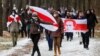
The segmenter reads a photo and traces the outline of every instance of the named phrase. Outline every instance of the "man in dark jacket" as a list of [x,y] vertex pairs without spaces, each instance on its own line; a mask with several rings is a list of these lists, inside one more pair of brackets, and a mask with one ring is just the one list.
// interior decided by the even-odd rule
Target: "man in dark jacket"
[[[89,25],[87,24],[87,29],[88,31],[84,32],[81,33],[82,37],[82,39],[83,47],[88,50],[89,48],[88,49],[89,44]],[[78,19],[86,19],[86,18],[83,12],[79,12],[78,15]],[[88,21],[87,19],[87,23],[90,21]]]
[[95,14],[90,11],[92,10],[88,10],[86,13],[86,17],[88,22],[87,23],[89,27],[89,33],[90,37],[92,37],[91,34],[92,32],[93,34],[92,34],[94,38],[94,34],[95,31],[94,31],[96,23],[98,23],[97,19]]
[[25,33],[25,37],[27,37],[26,24],[27,26],[26,21],[26,11],[24,10],[22,10],[20,15],[21,17],[22,25],[23,25],[21,29],[21,37],[24,37],[24,33]]

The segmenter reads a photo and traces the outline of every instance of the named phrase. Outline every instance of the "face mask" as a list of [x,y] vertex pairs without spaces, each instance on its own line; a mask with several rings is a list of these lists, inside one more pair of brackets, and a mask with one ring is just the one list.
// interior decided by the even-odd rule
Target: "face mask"
[[87,11],[87,15],[88,14],[91,12]]
[[57,14],[52,15],[55,17],[57,17]]
[[32,15],[32,17],[37,17],[37,15]]
[[32,12],[29,10],[26,12],[29,14]]
[[32,16],[33,20],[37,21],[38,20],[37,17],[33,17]]
[[70,12],[70,15],[73,15],[73,12]]
[[15,13],[12,13],[12,15],[15,15]]

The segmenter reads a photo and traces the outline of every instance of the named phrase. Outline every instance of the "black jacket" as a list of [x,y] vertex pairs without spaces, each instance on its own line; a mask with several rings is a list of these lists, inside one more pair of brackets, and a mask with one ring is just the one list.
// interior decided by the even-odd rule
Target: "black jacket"
[[95,14],[91,13],[92,14],[87,14],[86,16],[88,23],[87,23],[90,28],[93,27],[95,27],[96,23],[98,23],[97,19]]

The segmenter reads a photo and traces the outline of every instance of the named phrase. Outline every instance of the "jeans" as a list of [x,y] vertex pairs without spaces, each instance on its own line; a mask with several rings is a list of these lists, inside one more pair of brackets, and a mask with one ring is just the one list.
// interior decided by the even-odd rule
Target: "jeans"
[[46,34],[46,37],[48,42],[49,50],[52,50],[53,46],[53,38],[48,34]]

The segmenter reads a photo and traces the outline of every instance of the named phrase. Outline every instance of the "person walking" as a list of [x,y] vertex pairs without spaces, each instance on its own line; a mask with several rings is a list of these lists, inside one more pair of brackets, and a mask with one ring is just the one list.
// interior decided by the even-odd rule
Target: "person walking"
[[27,14],[26,9],[21,9],[21,13],[20,13],[22,24],[23,25],[20,31],[21,35],[21,37],[25,37],[23,36],[27,37],[27,32],[26,28],[27,24]]
[[[84,32],[81,32],[82,39],[83,47],[88,50],[89,50],[89,46],[88,48],[89,44],[89,28],[88,21],[89,23],[88,19],[87,21],[86,24],[87,22],[87,27],[88,31]],[[78,15],[78,19],[87,19],[85,16],[84,12],[79,12]]]
[[22,26],[21,18],[20,17],[15,10],[12,10],[11,15],[8,16],[7,25],[8,30],[10,33],[12,37],[13,47],[17,45],[18,35],[19,32]]
[[92,17],[90,18],[93,18],[93,23],[92,34],[91,32],[92,36],[92,37],[96,37],[94,36],[95,32],[95,27],[98,22],[97,17],[96,19],[96,15],[94,9],[89,10],[91,11],[92,15],[91,14]]
[[[80,19],[85,19],[84,15],[82,11],[78,11],[77,15],[77,19],[82,20]],[[82,34],[81,34],[82,32],[78,32],[79,42],[80,45],[83,43],[81,35],[82,36]]]
[[38,56],[41,56],[40,50],[39,49],[38,44],[40,37],[41,32],[40,29],[39,23],[39,19],[36,12],[35,11],[32,15],[31,23],[30,30],[30,37],[32,41],[34,46],[33,47],[32,55],[30,56],[34,56],[34,54],[37,50]]
[[34,46],[33,47],[32,55],[30,56],[34,56],[34,54],[37,50],[38,56],[42,56],[41,55],[38,45],[39,40],[41,36],[40,36],[43,31],[43,28],[39,25],[40,23],[44,24],[48,24],[51,25],[51,23],[43,22],[43,21],[39,19],[38,14],[37,12],[33,12],[32,15],[31,23],[30,28],[30,37],[32,41]]
[[50,51],[52,51],[53,47],[53,39],[51,35],[50,37],[51,31],[45,29],[46,38],[48,42],[49,50]]
[[[89,35],[90,37],[94,37],[94,30],[96,23],[98,23],[96,16],[92,10],[87,10],[86,13],[86,17],[88,21],[89,31]],[[93,36],[90,35],[93,33]]]
[[[65,32],[66,38],[67,36],[67,41],[70,41],[68,40],[72,41],[73,39],[73,32],[68,31],[70,32]],[[67,20],[71,20],[72,19],[72,15],[71,17],[70,12],[67,12],[67,16],[66,14],[67,18],[66,16]],[[71,27],[67,27],[69,31],[71,28],[71,31],[73,27],[69,28]],[[74,23],[70,22],[67,24],[72,23],[72,24]],[[71,26],[71,25],[70,24],[70,26]]]
[[53,15],[56,20],[58,24],[58,30],[57,30],[53,32],[51,32],[51,35],[53,39],[54,43],[54,56],[57,56],[57,51],[60,56],[61,53],[60,46],[61,36],[62,32],[63,34],[63,23],[59,16],[58,12],[56,10]]

